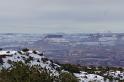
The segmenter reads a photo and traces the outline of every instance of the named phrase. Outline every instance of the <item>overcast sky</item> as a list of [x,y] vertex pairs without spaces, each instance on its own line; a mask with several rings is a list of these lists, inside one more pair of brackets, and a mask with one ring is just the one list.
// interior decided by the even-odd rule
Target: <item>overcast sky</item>
[[58,32],[71,33],[81,33],[86,32],[84,33],[91,32],[105,32],[109,31],[116,32],[124,32],[124,0],[0,0],[0,33],[46,33],[54,33]]

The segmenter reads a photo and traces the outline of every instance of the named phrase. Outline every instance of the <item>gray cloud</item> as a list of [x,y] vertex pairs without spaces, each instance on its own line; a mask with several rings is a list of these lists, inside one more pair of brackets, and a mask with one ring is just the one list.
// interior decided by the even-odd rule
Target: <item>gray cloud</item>
[[122,0],[0,0],[0,32],[6,32],[33,33],[39,33],[58,32],[74,33],[81,32],[101,32],[111,30],[109,31],[118,32],[124,32],[124,27],[123,29],[124,23],[123,25],[124,19],[124,9],[123,11],[124,5],[124,1]]

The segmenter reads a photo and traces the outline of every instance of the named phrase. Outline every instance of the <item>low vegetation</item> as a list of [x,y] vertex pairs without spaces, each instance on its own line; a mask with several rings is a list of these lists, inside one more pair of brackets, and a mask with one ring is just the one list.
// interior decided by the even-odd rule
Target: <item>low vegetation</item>
[[80,73],[81,69],[80,70],[79,66],[70,64],[61,64],[62,68],[63,69],[72,73]]
[[[6,51],[7,56],[2,58],[1,56],[0,61],[1,68],[0,73],[0,82],[79,82],[81,81],[86,82],[90,81],[93,82],[96,80],[97,80],[100,82],[104,80],[106,82],[106,80],[108,80],[112,82],[115,80],[117,80],[117,82],[124,82],[124,68],[120,67],[111,67],[93,66],[84,66],[68,64],[60,64],[48,59],[42,55],[44,54],[37,51],[30,51],[30,50],[26,48],[16,52],[14,51]],[[92,75],[92,79],[88,76],[91,75]],[[89,80],[88,81],[84,81],[87,80]],[[5,56],[5,51],[4,54]]]
[[49,73],[46,69],[40,68],[37,66],[33,66],[31,67],[22,63],[23,62],[13,62],[13,66],[11,68],[7,69],[2,69],[0,73],[0,82],[78,82],[77,78],[71,73],[67,72],[63,72],[59,74],[61,75],[57,76],[54,76]]

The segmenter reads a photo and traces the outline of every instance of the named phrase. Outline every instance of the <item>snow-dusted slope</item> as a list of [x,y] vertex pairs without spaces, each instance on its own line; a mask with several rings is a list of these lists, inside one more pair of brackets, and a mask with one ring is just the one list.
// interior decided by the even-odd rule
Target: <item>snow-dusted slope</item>
[[[27,51],[0,51],[0,57],[2,61],[0,62],[2,63],[1,67],[6,68],[6,69],[11,67],[12,66],[11,62],[18,62],[20,61],[26,64],[31,66],[36,65],[37,65],[48,70],[49,71],[53,74],[58,76],[59,75],[59,71],[58,73],[57,68],[60,68],[60,66],[54,63],[45,57],[44,58],[43,54],[38,51],[34,51],[31,50]],[[99,81],[102,82],[103,78],[100,76],[92,74],[86,75],[84,75],[86,74],[82,72],[80,73],[74,73],[75,76],[80,79],[80,82],[85,81],[83,82],[87,82],[91,80],[99,80],[97,81],[101,80]],[[84,77],[87,76],[87,78]]]
[[94,74],[89,74],[86,72],[82,72],[80,73],[74,73],[74,74],[80,81],[78,82],[91,82],[89,81],[98,82],[104,82],[104,77]]
[[[44,56],[43,55],[43,54],[38,51],[30,50],[24,50],[20,51],[0,51],[0,66],[7,69],[11,67],[12,66],[12,62],[18,62],[20,61],[30,66],[38,65],[39,66],[43,68],[48,70],[52,75],[59,76],[59,72],[57,71],[61,66],[55,63],[48,59]],[[109,71],[111,72],[108,72],[104,74],[101,76],[94,74],[89,74],[86,72],[74,73],[74,74],[79,80],[79,82],[87,82],[91,81],[96,82],[105,82],[104,80],[104,76],[112,76],[114,78],[120,78],[118,79],[123,80],[124,78],[124,72],[117,71],[113,72],[114,71]],[[67,71],[63,69],[62,71],[60,72]]]
[[31,66],[36,65],[40,66],[41,67],[46,69],[51,72],[55,75],[58,75],[58,71],[56,69],[60,67],[60,66],[47,59],[47,58],[43,56],[43,54],[37,51],[0,51],[1,61],[2,63],[1,67],[6,68],[6,69],[11,67],[12,66],[11,62],[19,62],[20,61],[26,64]]
[[124,72],[118,71],[109,71],[103,75],[106,76],[111,76],[113,78],[117,78],[121,80],[124,80]]

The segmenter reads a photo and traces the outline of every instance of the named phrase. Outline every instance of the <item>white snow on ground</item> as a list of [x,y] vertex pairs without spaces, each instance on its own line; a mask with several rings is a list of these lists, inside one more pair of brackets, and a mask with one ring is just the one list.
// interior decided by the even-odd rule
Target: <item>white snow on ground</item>
[[108,76],[106,75],[111,76],[114,78],[119,78],[120,80],[124,80],[124,72],[118,71],[110,71],[106,73],[103,75]]
[[[14,54],[18,51],[0,51],[0,55],[9,55]],[[10,54],[10,52],[11,52],[11,53]]]
[[[37,65],[48,70],[48,72],[49,70],[51,74],[58,76],[59,74],[59,72],[55,69],[60,67],[59,65],[54,63],[49,60],[44,56],[42,55],[43,54],[37,51],[33,52],[35,51],[26,51],[28,52],[21,51],[17,52],[19,51],[0,51],[0,57],[2,57],[3,63],[2,65],[1,63],[1,69],[2,67],[7,69],[8,68],[12,66],[12,63],[11,65],[10,61],[12,62],[16,62],[20,61],[27,64],[28,65],[33,66],[33,65]],[[124,80],[124,72],[116,71],[111,71],[107,72],[102,76],[100,76],[95,74],[88,74],[87,72],[83,72],[83,71],[79,73],[74,73],[74,74],[79,80],[79,82],[87,82],[91,81],[98,82],[104,82],[104,78],[103,76],[111,76],[114,78],[119,78],[120,80]],[[31,60],[27,63],[26,62],[27,59],[29,59]]]
[[94,74],[89,74],[86,72],[82,72],[80,73],[74,73],[74,74],[80,81],[78,82],[87,82],[91,81],[96,82],[104,82],[104,77]]
[[31,66],[36,65],[37,65],[50,71],[51,72],[53,73],[51,74],[58,75],[59,74],[57,70],[55,69],[59,67],[59,65],[53,63],[49,60],[43,56],[42,56],[38,54],[42,54],[40,52],[36,51],[36,53],[33,53],[33,51],[29,51],[27,52],[19,51],[23,54],[21,54],[17,51],[8,51],[10,52],[6,51],[0,51],[0,56],[5,56],[5,55],[7,56],[2,58],[3,62],[3,63],[2,67],[7,69],[8,68],[12,66],[13,65],[8,62],[10,61],[15,62],[19,62],[20,61],[24,63],[26,63],[25,60],[29,59],[30,57],[31,59],[27,64]]
[[[106,81],[105,81],[103,76],[110,76],[113,77],[113,79],[116,78],[120,79],[120,80],[124,80],[124,72],[120,72],[120,71],[109,71],[109,72],[104,74],[103,76],[97,75],[96,74],[88,74],[87,72],[81,72],[81,73],[74,73],[74,75],[79,79],[79,82],[90,82],[90,81],[93,81],[93,82],[109,82],[109,79],[106,79]],[[113,82],[117,81],[116,82],[119,82],[118,80],[113,80]],[[107,81],[108,80],[108,81]]]

